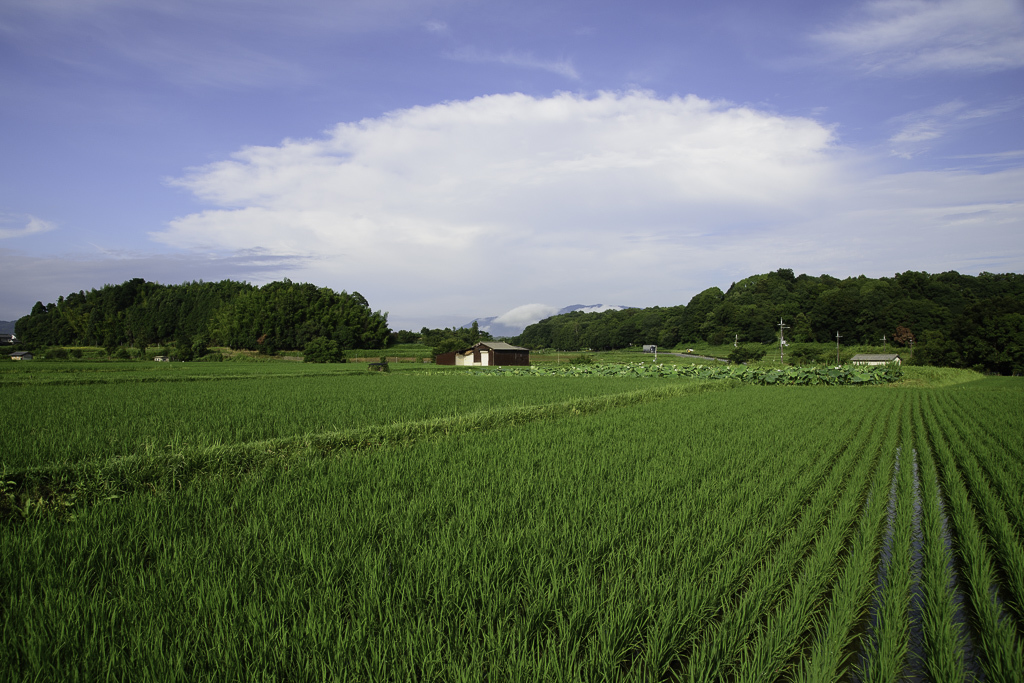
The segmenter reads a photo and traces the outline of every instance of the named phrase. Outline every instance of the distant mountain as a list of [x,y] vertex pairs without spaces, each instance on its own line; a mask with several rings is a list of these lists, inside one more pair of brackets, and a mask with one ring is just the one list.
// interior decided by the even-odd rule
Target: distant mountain
[[478,318],[463,325],[462,328],[469,328],[473,322],[477,323],[480,329],[487,332],[496,337],[507,337],[519,335],[529,325],[549,317],[577,311],[588,313],[602,312],[613,310],[623,310],[630,307],[614,305],[595,304],[591,305],[575,304],[558,309],[544,304],[525,304],[498,316]]
[[0,321],[0,334],[14,334],[16,321]]

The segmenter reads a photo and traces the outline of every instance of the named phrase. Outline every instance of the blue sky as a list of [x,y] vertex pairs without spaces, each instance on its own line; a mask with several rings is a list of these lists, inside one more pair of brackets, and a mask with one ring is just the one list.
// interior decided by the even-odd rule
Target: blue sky
[[0,16],[0,319],[17,319],[38,301],[139,276],[164,283],[231,278],[260,284],[284,277],[361,293],[399,329],[451,325],[507,312],[506,322],[522,322],[567,304],[676,305],[704,289],[783,267],[812,274],[887,276],[905,270],[1024,273],[1024,4],[1018,0],[944,0],[663,2],[420,0],[4,0]]

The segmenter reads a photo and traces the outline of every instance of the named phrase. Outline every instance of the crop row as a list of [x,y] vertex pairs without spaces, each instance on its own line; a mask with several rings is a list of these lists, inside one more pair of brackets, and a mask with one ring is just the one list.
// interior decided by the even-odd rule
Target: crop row
[[[773,391],[719,392],[568,416],[555,421],[416,442],[325,460],[295,458],[242,475],[214,477],[178,492],[136,493],[86,509],[70,524],[45,516],[4,533],[1,578],[11,588],[3,612],[5,667],[71,679],[109,671],[150,671],[153,678],[266,676],[303,680],[348,674],[359,679],[488,677],[508,679],[642,675],[660,679],[698,669],[736,671],[754,638],[773,651],[767,619],[782,608],[804,615],[798,630],[806,632],[830,582],[804,560],[824,533],[842,546],[849,525],[850,503],[838,519],[831,505],[837,499],[860,500],[880,448],[888,408],[859,398],[857,411],[842,410],[848,402],[825,398],[836,418],[815,422],[821,402],[798,399],[781,411]],[[810,608],[789,608],[791,585],[810,586]],[[820,566],[831,550],[817,552]]]
[[[286,679],[291,680],[894,680],[910,678],[1010,680],[1022,667],[1019,569],[1021,521],[1010,508],[1023,480],[1017,439],[989,426],[1020,424],[1020,395],[977,384],[956,390],[750,386],[672,393],[667,382],[656,400],[583,399],[523,422],[496,420],[358,450],[329,438],[243,470],[220,470],[182,487],[140,487],[78,511],[73,521],[47,514],[3,529],[0,545],[0,674],[10,678]],[[466,387],[491,384],[513,392],[538,380],[462,378]]]
[[1024,547],[996,481],[1018,490],[1022,479],[1006,470],[1019,462],[1019,452],[1009,452],[985,437],[986,425],[969,419],[988,403],[982,394],[963,401],[971,393],[912,392],[909,410],[900,413],[902,461],[893,476],[887,527],[882,544],[875,595],[855,672],[858,680],[871,681],[906,677],[933,680],[961,680],[977,676],[992,680],[1016,680],[1024,667],[1023,621],[1020,609],[1024,574]]

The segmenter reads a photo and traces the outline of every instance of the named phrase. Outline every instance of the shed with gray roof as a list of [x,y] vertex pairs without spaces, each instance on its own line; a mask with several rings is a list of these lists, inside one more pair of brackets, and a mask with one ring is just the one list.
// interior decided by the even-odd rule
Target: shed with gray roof
[[529,349],[515,346],[502,342],[489,341],[479,343],[467,349],[438,355],[434,361],[439,365],[479,366],[530,366]]

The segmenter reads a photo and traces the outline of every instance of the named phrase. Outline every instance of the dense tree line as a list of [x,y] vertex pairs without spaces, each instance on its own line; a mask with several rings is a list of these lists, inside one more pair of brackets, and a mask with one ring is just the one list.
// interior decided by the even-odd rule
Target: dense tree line
[[390,334],[386,313],[374,312],[359,292],[347,293],[286,280],[259,287],[228,280],[212,283],[199,281],[165,286],[138,278],[121,284],[73,293],[47,305],[37,302],[29,315],[17,320],[16,335],[28,345],[88,345],[114,348],[127,345],[141,347],[174,343],[179,349],[217,345],[249,350],[302,349],[317,336],[335,341],[340,349],[384,347]]
[[281,349],[304,349],[307,343],[318,337],[336,341],[340,349],[367,348],[375,349],[386,346],[390,332],[385,313],[373,312],[365,298],[356,291],[350,294],[308,284],[296,284],[286,280],[241,293],[229,307],[224,307],[214,315],[210,328],[211,338],[233,348],[258,349],[267,345]]
[[739,342],[778,343],[779,319],[785,320],[787,340],[797,343],[834,341],[837,331],[845,345],[881,345],[883,334],[888,342],[915,347],[915,356],[932,364],[979,368],[1006,374],[1024,372],[1024,276],[1013,274],[962,275],[954,271],[938,274],[909,271],[887,278],[856,277],[842,280],[829,276],[794,275],[792,270],[782,269],[768,274],[756,275],[732,284],[726,292],[714,286],[694,296],[687,305],[589,313],[575,312],[548,318],[526,328],[515,343],[532,348],[591,349],[623,348],[631,345],[654,344],[665,347],[698,342],[716,344]]
[[493,341],[492,335],[479,329],[478,322],[474,321],[470,326],[461,328],[430,329],[425,327],[421,329],[418,340],[421,344],[432,347],[432,355],[435,356],[453,351],[460,351],[471,347],[481,341]]
[[[1024,373],[1024,275],[983,273],[974,277],[952,272],[937,274],[909,271],[887,278],[811,276],[784,269],[734,282],[726,292],[716,287],[704,290],[684,305],[590,313],[574,312],[546,319],[528,327],[512,342],[531,348],[589,349],[605,350],[650,343],[669,348],[683,343],[777,342],[780,317],[787,324],[786,338],[795,343],[831,342],[838,331],[845,345],[879,345],[883,335],[894,344],[914,345],[915,361],[935,365],[970,367],[1008,374]],[[37,301],[30,314],[17,321],[15,333],[28,346],[102,346],[110,350],[123,346],[144,347],[169,344],[201,354],[209,344],[252,350],[301,349],[317,337],[334,342],[339,349],[376,348],[418,340],[440,353],[492,338],[475,328],[390,332],[386,313],[374,312],[359,292],[347,293],[284,280],[259,287],[229,280],[165,285],[134,279],[122,284],[73,293],[47,305]]]

